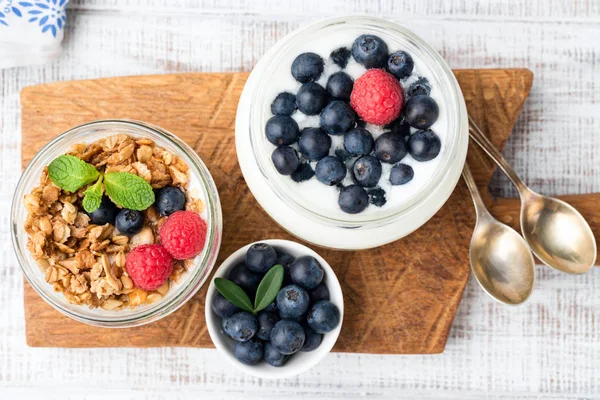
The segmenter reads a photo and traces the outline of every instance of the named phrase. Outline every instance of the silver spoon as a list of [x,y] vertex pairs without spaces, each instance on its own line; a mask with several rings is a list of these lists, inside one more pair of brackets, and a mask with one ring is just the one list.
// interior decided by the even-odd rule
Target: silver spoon
[[480,195],[468,165],[465,163],[462,174],[469,190],[475,206],[477,220],[470,246],[470,260],[471,268],[479,284],[491,297],[505,304],[518,305],[524,302],[531,294],[534,286],[535,276],[535,266],[533,257],[525,241],[515,230],[493,218],[486,208]]
[[540,195],[526,186],[492,143],[469,117],[470,125],[469,129],[471,137],[490,157],[502,170],[515,186],[521,198],[521,209],[520,220],[522,233],[533,253],[545,264],[560,271],[573,274],[581,274],[586,272],[594,266],[597,254],[596,240],[589,225],[577,210],[565,202],[554,198]]

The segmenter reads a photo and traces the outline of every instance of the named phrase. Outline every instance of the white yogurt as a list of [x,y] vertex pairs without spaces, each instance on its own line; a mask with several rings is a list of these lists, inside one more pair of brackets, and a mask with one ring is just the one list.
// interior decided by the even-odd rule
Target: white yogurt
[[[415,64],[412,75],[401,83],[405,91],[419,77],[425,77],[429,80],[432,90],[430,96],[436,100],[440,110],[438,120],[431,128],[440,138],[442,145],[440,153],[435,159],[425,162],[416,161],[409,154],[399,162],[412,166],[414,170],[414,178],[406,184],[394,187],[389,181],[390,172],[393,164],[382,163],[382,175],[378,186],[385,190],[387,203],[381,207],[371,204],[356,217],[363,218],[367,216],[375,218],[385,214],[389,214],[391,210],[400,208],[420,193],[432,177],[437,168],[442,155],[446,147],[446,139],[448,128],[448,117],[440,89],[432,78],[433,74],[428,66],[415,54],[410,52]],[[329,57],[331,52],[341,47],[351,48],[355,39],[368,31],[356,29],[349,34],[347,30],[333,33],[318,40],[307,40],[285,55],[271,78],[272,84],[266,92],[266,112],[270,115],[270,103],[280,92],[289,92],[296,94],[301,85],[291,74],[291,66],[297,55],[306,52],[312,52],[321,56],[325,63],[324,71],[317,83],[326,88],[328,77],[341,70]],[[286,188],[297,200],[316,213],[338,219],[348,220],[354,219],[353,215],[343,212],[338,205],[339,191],[337,187],[324,185],[315,177],[307,181],[297,183],[287,176],[281,176],[282,182]],[[298,124],[300,129],[319,126],[319,116],[307,116],[297,110],[292,116]],[[367,71],[350,56],[347,67],[342,70],[356,80]],[[400,50],[407,50],[400,42],[391,37],[381,37],[386,43],[390,53]],[[332,136],[332,144],[329,155],[334,155],[336,149],[343,148],[343,135]],[[372,133],[374,140],[385,131],[383,127],[367,124],[366,128]],[[347,172],[343,185],[353,184],[351,172]],[[313,171],[317,162],[312,162]],[[292,146],[298,149],[297,143]],[[417,130],[411,127],[413,133]]]
[[187,189],[186,198],[190,201],[195,201],[200,200],[204,206],[199,214],[205,222],[208,220],[207,198],[206,191],[198,176],[194,173],[190,173],[189,180],[189,185]]

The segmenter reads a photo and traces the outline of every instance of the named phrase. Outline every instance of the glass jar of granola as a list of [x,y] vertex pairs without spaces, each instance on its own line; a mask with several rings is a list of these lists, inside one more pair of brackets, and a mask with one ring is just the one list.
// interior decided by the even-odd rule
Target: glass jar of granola
[[[12,204],[11,229],[15,252],[27,280],[43,299],[65,315],[88,324],[106,327],[131,327],[155,321],[176,310],[194,295],[206,280],[217,258],[222,232],[221,207],[215,183],[203,162],[191,148],[174,135],[158,127],[138,121],[108,120],[88,123],[67,131],[44,146],[27,166],[18,184]],[[178,207],[181,211],[197,214],[206,226],[206,234],[194,255],[188,258],[174,257],[162,284],[148,289],[127,270],[126,262],[130,253],[141,246],[159,244],[160,229],[174,210],[167,212],[154,202],[165,188],[184,194]],[[71,187],[58,181],[49,165],[61,156],[72,157],[91,171],[89,179]],[[118,174],[144,186],[146,204],[125,207],[111,190],[119,189]],[[99,196],[114,209],[116,215],[106,218],[90,211],[99,208],[86,204],[91,187],[98,189]],[[119,214],[130,207],[139,218],[135,227],[119,226]],[[120,189],[129,190],[123,183]]]

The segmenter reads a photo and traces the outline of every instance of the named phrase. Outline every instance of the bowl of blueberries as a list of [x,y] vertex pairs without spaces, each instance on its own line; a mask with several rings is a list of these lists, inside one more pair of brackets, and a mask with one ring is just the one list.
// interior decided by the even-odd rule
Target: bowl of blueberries
[[313,250],[301,244],[285,240],[265,240],[244,246],[227,258],[217,270],[208,289],[205,311],[208,330],[216,349],[238,369],[257,377],[275,379],[297,375],[316,365],[331,351],[341,331],[344,307],[342,290],[333,270],[327,262]]

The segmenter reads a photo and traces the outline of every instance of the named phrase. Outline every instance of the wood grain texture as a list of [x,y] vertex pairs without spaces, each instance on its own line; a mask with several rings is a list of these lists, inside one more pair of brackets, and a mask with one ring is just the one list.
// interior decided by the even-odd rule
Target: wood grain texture
[[[250,242],[268,238],[294,239],[270,219],[258,205],[247,188],[234,155],[234,124],[237,105],[247,74],[190,74],[131,77],[57,83],[26,88],[22,92],[23,163],[27,163],[45,142],[73,126],[96,119],[115,118],[137,119],[158,125],[176,134],[193,147],[207,164],[216,182],[222,203],[224,219],[223,241],[218,263],[239,248]],[[345,352],[418,354],[442,352],[469,274],[468,247],[473,224],[473,210],[467,190],[461,182],[446,204],[426,225],[402,240],[376,249],[358,252],[318,250],[332,266],[340,280],[346,299],[344,327],[334,350]],[[77,347],[128,346],[142,347],[173,346],[212,347],[204,322],[205,288],[178,312],[156,323],[142,327],[124,330],[97,329],[69,320],[44,303],[28,286],[25,292],[25,310],[28,344],[35,346]],[[470,113],[480,121],[498,146],[503,147],[532,85],[532,72],[521,70],[456,70]],[[495,167],[482,157],[478,149],[472,149],[471,166],[478,181],[484,188],[488,185]]]

